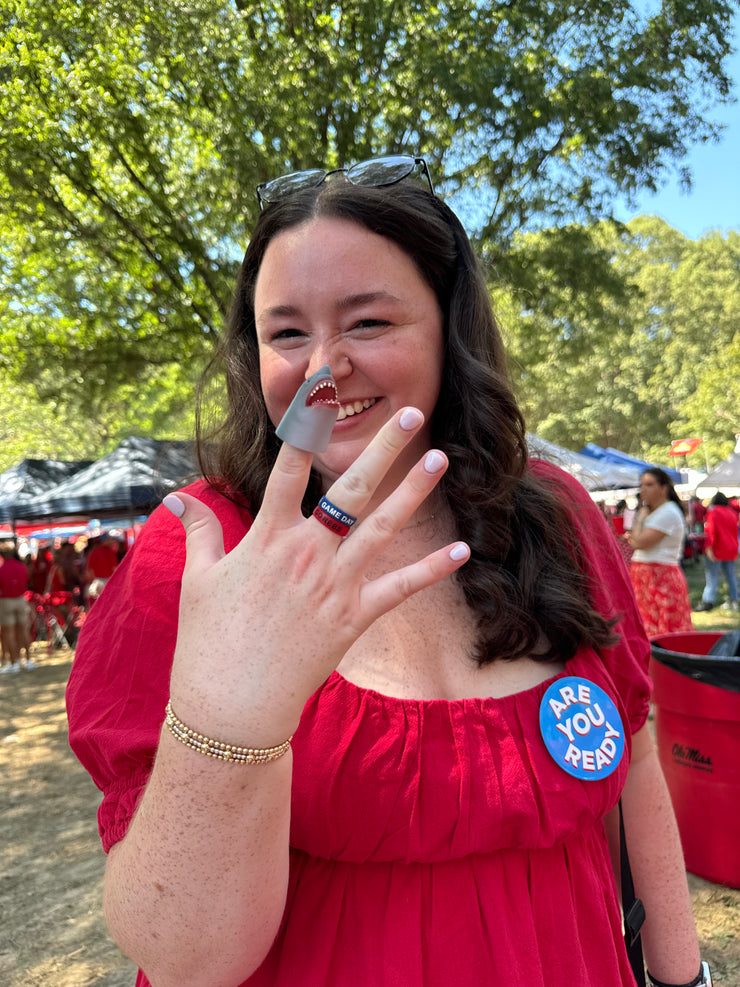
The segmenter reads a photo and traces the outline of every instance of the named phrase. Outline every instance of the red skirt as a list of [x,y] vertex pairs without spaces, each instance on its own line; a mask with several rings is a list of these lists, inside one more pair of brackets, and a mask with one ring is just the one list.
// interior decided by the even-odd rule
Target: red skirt
[[678,632],[690,632],[694,630],[691,618],[691,610],[686,579],[679,565],[637,562],[633,560],[630,565],[629,571],[638,606],[648,637],[653,637],[660,634]]

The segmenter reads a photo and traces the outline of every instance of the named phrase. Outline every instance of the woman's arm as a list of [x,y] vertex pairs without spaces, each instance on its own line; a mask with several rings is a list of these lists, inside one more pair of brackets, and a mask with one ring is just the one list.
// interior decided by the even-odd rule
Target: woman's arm
[[688,983],[696,976],[700,963],[699,951],[679,834],[670,797],[647,723],[633,737],[632,759],[622,797],[625,832],[636,894],[644,903],[646,914],[642,937],[647,966],[651,973],[664,983]]
[[289,816],[292,754],[266,765],[248,766],[229,764],[206,757],[180,744],[164,728],[151,779],[125,838],[110,850],[106,872],[104,904],[106,920],[117,943],[147,974],[154,987],[229,987],[239,984],[259,966],[275,938],[283,912],[287,888]]
[[[312,456],[284,444],[273,469],[259,514],[239,545],[225,555],[218,520],[200,500],[179,493],[187,550],[180,597],[178,632],[170,682],[173,711],[187,726],[212,739],[234,745],[264,748],[282,743],[296,729],[305,703],[336,667],[349,646],[378,617],[409,596],[455,571],[470,555],[466,546],[445,546],[416,563],[368,582],[365,575],[370,561],[388,545],[440,479],[446,465],[445,456],[423,457],[391,496],[342,539],[314,518],[304,518],[299,508],[311,467]],[[232,764],[208,758],[179,742],[164,728],[152,773],[127,833],[110,854],[105,885],[106,916],[115,939],[144,970],[155,987],[236,987],[258,967],[275,938],[283,912],[287,889],[291,754],[264,765]],[[326,492],[330,500],[361,519],[380,480],[423,422],[403,428],[399,412],[380,432],[345,474]]]
[[630,545],[635,549],[648,549],[653,547],[659,543],[666,535],[666,533],[657,529],[644,526],[645,520],[648,515],[646,508],[640,508],[635,517],[633,523],[633,527],[626,537]]

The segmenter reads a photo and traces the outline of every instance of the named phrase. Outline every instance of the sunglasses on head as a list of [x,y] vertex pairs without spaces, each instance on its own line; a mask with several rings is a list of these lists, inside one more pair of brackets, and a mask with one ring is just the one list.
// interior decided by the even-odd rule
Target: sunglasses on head
[[324,169],[312,169],[294,172],[257,185],[256,192],[260,209],[283,198],[288,195],[302,189],[319,187],[329,176],[341,173],[351,184],[374,187],[392,186],[406,178],[419,166],[433,196],[434,190],[427,164],[423,158],[406,155],[391,155],[360,162],[348,168]]

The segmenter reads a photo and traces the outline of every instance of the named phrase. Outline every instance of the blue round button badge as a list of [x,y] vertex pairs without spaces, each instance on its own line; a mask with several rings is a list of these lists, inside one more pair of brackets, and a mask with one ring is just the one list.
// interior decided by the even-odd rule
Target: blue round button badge
[[540,705],[540,729],[545,745],[558,766],[571,775],[582,780],[600,780],[609,776],[617,767],[623,755],[625,743],[624,730],[618,710],[609,695],[596,684],[580,677],[566,677],[553,682],[545,692]]

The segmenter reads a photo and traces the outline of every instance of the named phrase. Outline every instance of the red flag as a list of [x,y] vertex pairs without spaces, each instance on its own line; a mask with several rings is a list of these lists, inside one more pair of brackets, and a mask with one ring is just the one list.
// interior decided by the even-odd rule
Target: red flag
[[702,443],[703,439],[701,438],[691,438],[689,439],[676,440],[672,442],[669,455],[674,456],[680,455],[684,456],[692,452]]

